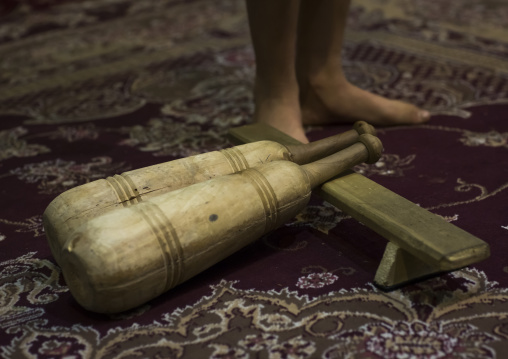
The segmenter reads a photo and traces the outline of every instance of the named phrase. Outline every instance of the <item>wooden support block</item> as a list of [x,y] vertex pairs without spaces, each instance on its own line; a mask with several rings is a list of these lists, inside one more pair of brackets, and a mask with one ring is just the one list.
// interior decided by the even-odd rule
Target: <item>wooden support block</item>
[[[389,241],[374,280],[376,285],[387,290],[446,271],[454,270],[488,258],[490,251],[487,243],[389,190],[373,181],[357,173],[348,171],[321,186],[317,193],[324,199],[384,237]],[[241,143],[263,140],[272,140],[286,145],[298,143],[295,139],[267,125],[261,124],[254,124],[231,129],[230,135],[234,141]]]
[[432,266],[406,251],[391,242],[388,242],[384,254],[377,271],[374,280],[376,285],[384,290],[390,290],[398,288],[403,285],[435,276],[443,273]]

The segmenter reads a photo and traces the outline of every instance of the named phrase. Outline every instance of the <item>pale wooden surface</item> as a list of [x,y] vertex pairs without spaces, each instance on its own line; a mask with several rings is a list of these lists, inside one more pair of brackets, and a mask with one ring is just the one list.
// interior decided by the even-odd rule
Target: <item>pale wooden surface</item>
[[[392,242],[380,264],[375,281],[379,286],[387,289],[434,273],[456,269],[485,259],[491,254],[487,243],[453,225],[358,173],[347,171],[335,179],[324,184],[318,191],[323,198]],[[241,141],[256,141],[267,139],[284,143],[294,143],[296,140],[269,126],[260,124],[256,124],[232,129],[229,134]],[[404,263],[394,263],[395,258],[413,258],[419,258],[420,263],[425,263],[425,269],[414,266],[400,266]],[[400,268],[394,275],[394,268]],[[397,256],[391,255],[396,252]]]
[[130,171],[117,175],[85,184],[66,191],[53,200],[43,214],[43,221],[48,241],[54,257],[59,264],[61,248],[74,230],[88,220],[113,210],[135,204],[156,196],[219,176],[237,172],[269,161],[290,159],[291,155],[286,146],[272,141],[263,141],[217,151],[206,153]]
[[155,196],[220,176],[241,171],[268,162],[279,160],[288,160],[301,164],[307,163],[334,153],[357,141],[359,134],[375,133],[375,128],[359,120],[352,130],[312,143],[304,145],[296,141],[291,141],[288,146],[272,141],[245,144],[222,150],[202,154],[134,170],[79,186],[65,192],[52,201],[43,215],[43,221],[50,248],[55,259],[59,264],[61,248],[74,230],[86,221],[115,209],[132,205]]
[[62,271],[73,296],[84,307],[92,311],[110,313],[123,311],[142,304],[211,266],[294,216],[305,206],[309,199],[311,190],[305,175],[291,162],[276,163],[277,176],[282,176],[284,180],[272,177],[263,166],[264,170],[250,169],[234,175],[220,177],[161,195],[133,206],[115,210],[87,222],[75,231],[74,235],[65,245],[61,260]]
[[[300,166],[289,161],[280,160],[268,163],[233,174],[218,177],[151,198],[129,207],[120,208],[85,222],[74,231],[70,239],[65,243],[61,258],[62,271],[71,293],[82,306],[92,311],[104,313],[120,312],[142,304],[194,276],[297,215],[308,203],[313,185],[308,172],[315,164]],[[380,145],[372,135],[361,135],[367,137],[364,141],[322,160],[317,167],[329,166],[333,171],[320,171],[318,178],[323,181],[350,167],[368,159],[371,151],[379,150]]]

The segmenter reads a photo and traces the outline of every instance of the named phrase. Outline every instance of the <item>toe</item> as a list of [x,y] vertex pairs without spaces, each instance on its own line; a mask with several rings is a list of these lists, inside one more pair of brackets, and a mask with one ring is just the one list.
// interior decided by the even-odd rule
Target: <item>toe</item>
[[430,112],[425,110],[421,110],[419,111],[418,112],[418,116],[417,123],[424,123],[429,121],[431,116]]

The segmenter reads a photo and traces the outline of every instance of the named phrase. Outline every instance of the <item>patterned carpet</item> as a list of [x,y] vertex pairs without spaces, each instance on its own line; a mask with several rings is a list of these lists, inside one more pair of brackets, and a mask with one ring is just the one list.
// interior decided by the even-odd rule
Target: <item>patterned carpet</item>
[[[508,3],[498,0],[353,0],[343,58],[348,79],[357,85],[384,96],[406,100],[430,110],[435,115],[427,125],[378,129],[386,151],[378,164],[357,166],[355,170],[491,244],[492,255],[486,261],[390,292],[381,291],[371,284],[387,241],[317,196],[294,220],[189,281],[134,310],[116,315],[100,315],[85,311],[74,301],[50,252],[42,225],[42,212],[59,193],[78,185],[133,169],[230,146],[226,136],[230,127],[249,123],[253,110],[251,91],[255,66],[243,2],[232,0],[73,0],[11,0],[0,3],[0,190],[4,210],[0,214],[0,356],[7,358],[474,358],[501,358],[508,349],[508,82]],[[307,128],[309,139],[315,140],[350,129],[350,125]]]

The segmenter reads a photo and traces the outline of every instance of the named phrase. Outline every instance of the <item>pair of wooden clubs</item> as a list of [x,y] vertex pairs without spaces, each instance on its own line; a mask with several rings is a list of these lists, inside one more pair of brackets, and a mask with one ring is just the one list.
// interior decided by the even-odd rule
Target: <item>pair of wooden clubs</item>
[[293,218],[308,204],[312,189],[348,169],[363,162],[374,163],[381,157],[382,143],[375,135],[375,128],[360,120],[351,130],[310,144],[285,146],[273,141],[261,141],[150,166],[81,185],[63,193],[50,203],[43,216],[43,222],[53,256],[62,268],[64,277],[75,299],[88,310],[103,313],[121,312],[138,306],[192,277]]

